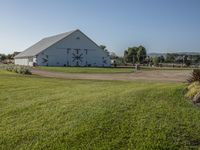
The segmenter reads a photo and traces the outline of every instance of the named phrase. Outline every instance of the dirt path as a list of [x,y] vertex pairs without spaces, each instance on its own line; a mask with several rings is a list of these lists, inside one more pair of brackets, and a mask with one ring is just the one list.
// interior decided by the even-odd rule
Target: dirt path
[[107,74],[97,74],[79,73],[68,73],[56,72],[40,70],[35,70],[35,69],[31,71],[34,74],[45,77],[50,77],[66,79],[81,79],[100,80],[119,80],[123,81],[142,80],[148,81],[175,82],[185,82],[190,74],[191,72],[192,71],[186,70],[161,70],[143,71],[138,71],[134,73],[125,73]]

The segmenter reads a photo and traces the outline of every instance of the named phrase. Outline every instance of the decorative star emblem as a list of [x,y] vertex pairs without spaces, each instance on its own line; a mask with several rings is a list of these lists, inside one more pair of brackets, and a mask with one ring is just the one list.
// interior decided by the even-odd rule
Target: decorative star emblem
[[43,59],[43,63],[46,63],[48,60],[49,59],[41,58]]
[[107,61],[105,60],[102,61],[104,62],[102,63],[107,64]]
[[107,59],[106,61],[104,57],[102,57],[103,61],[102,60],[103,64],[107,64]]
[[41,63],[45,63],[48,62],[48,56],[46,54],[46,58],[42,58],[43,62]]
[[77,53],[77,55],[73,53],[72,52],[73,57],[72,55],[73,61],[74,63],[75,59],[77,61],[81,61],[82,63],[83,55],[83,54],[78,55]]

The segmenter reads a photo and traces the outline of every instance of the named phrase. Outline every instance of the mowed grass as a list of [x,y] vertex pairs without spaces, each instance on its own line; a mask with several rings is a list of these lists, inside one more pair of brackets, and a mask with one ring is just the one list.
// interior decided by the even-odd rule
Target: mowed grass
[[141,69],[145,71],[146,70],[181,70],[179,71],[184,70],[189,70],[198,69],[196,68],[182,67],[183,68],[179,67],[173,67],[175,68],[171,67],[153,67],[145,66],[141,66]]
[[149,149],[189,149],[194,148],[196,149],[200,147],[200,109],[196,107],[183,97],[184,84],[166,83],[157,83],[109,81],[70,80],[64,80],[48,78],[43,78],[35,76],[24,76],[0,71],[0,149],[35,149],[39,150],[48,149]]
[[87,67],[46,67],[42,66],[44,67],[39,66],[41,67],[36,67],[37,69],[51,71],[61,72],[68,73],[130,73],[134,72],[134,69],[132,68],[109,68]]

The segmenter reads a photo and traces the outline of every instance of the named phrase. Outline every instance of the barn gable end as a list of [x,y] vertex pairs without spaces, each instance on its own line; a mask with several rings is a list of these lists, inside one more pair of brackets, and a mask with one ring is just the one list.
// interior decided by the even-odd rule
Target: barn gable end
[[[32,65],[36,64],[40,66],[110,66],[110,59],[107,53],[99,47],[99,46],[83,33],[79,30],[74,30],[76,31],[69,32],[46,38],[40,41],[15,57],[15,60],[16,64],[20,64],[20,62],[23,62],[22,66],[23,65]],[[28,62],[30,60],[34,61],[32,63]],[[26,62],[25,64],[23,63]]]

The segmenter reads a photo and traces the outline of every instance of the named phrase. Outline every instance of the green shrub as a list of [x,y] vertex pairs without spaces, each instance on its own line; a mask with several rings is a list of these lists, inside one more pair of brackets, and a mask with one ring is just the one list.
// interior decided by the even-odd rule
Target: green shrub
[[30,75],[31,74],[31,70],[30,67],[25,66],[13,65],[0,65],[0,69],[7,70],[8,71],[17,73],[22,74]]
[[200,69],[194,69],[191,75],[188,79],[187,81],[190,83],[197,81],[200,82]]
[[29,68],[25,67],[22,67],[18,68],[18,73],[23,74],[31,74],[31,72]]

